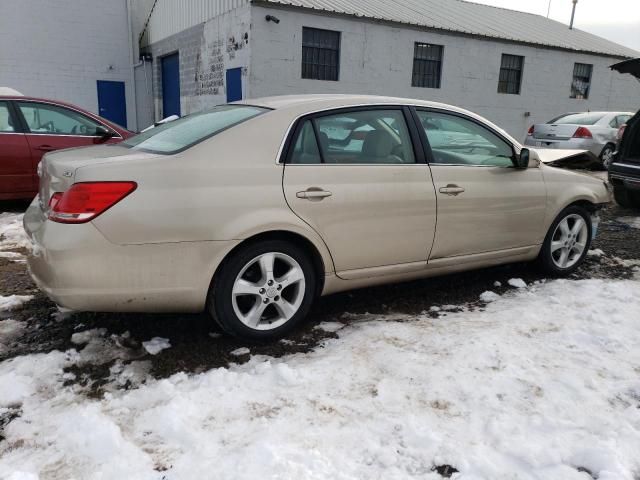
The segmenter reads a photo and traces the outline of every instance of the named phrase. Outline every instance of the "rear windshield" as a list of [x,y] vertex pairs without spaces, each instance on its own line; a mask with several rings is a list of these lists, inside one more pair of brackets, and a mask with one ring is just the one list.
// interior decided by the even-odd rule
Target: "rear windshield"
[[594,125],[604,117],[604,114],[600,113],[576,113],[574,114],[570,114],[556,119],[548,123],[559,124],[586,125]]
[[121,145],[140,150],[163,154],[170,154],[182,151],[222,131],[268,111],[268,109],[254,106],[234,105],[223,105],[198,113],[189,115],[179,119],[159,126],[125,140]]

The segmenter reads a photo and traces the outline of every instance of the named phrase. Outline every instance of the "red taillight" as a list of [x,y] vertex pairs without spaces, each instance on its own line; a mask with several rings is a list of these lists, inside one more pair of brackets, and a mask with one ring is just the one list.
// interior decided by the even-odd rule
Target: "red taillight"
[[617,135],[617,141],[620,141],[622,138],[624,134],[624,132],[626,128],[626,124],[623,124],[619,129]]
[[61,223],[84,223],[90,221],[120,201],[136,189],[137,185],[135,182],[87,182],[73,184],[67,191],[62,193],[58,192],[54,193],[50,201],[48,218],[53,221]]
[[527,135],[529,136],[533,136],[535,130],[535,126],[533,124],[529,129]]
[[587,128],[583,127],[579,127],[574,134],[573,137],[574,138],[590,139],[592,138],[592,134],[591,133]]

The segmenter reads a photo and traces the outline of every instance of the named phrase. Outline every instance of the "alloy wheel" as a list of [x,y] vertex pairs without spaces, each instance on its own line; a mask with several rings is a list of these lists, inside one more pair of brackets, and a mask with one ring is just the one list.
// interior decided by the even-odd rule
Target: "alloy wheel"
[[551,257],[555,265],[562,269],[567,269],[573,267],[581,258],[587,245],[589,232],[587,223],[581,215],[575,214],[571,214],[562,219],[554,232],[551,244]]
[[240,321],[249,328],[257,330],[273,330],[285,324],[297,313],[304,300],[306,286],[304,272],[299,263],[294,259],[286,254],[275,252],[267,252],[256,257],[245,265],[235,279],[232,291],[232,305],[235,313]]
[[602,163],[604,167],[608,170],[611,163],[613,159],[614,150],[610,147],[605,147],[605,150],[602,152],[601,157]]

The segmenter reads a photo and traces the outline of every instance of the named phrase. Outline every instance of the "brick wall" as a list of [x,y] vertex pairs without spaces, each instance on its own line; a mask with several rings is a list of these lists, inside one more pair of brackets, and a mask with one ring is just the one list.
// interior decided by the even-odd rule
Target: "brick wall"
[[67,101],[98,114],[97,80],[124,81],[127,101],[127,117],[130,128],[135,128],[135,106],[132,92],[133,88],[126,0],[84,0],[80,3],[76,0],[24,0],[16,1],[2,0],[0,19],[0,85],[15,88],[26,95],[43,97]]

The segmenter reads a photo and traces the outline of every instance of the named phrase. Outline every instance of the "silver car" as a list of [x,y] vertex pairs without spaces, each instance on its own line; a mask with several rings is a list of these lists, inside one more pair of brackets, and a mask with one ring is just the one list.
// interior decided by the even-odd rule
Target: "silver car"
[[538,148],[565,149],[571,149],[588,150],[600,159],[604,167],[608,168],[616,147],[616,138],[619,128],[629,119],[633,116],[633,112],[584,112],[580,113],[569,113],[553,119],[546,123],[533,125],[528,132],[525,145]]
[[[42,163],[39,195],[23,217],[34,246],[28,262],[36,283],[58,304],[75,310],[145,312],[208,312],[225,332],[253,340],[269,340],[283,335],[305,317],[316,297],[356,288],[410,280],[512,262],[537,260],[553,275],[569,275],[585,258],[596,228],[597,210],[610,199],[603,180],[546,165],[537,151],[526,149],[501,129],[473,113],[452,106],[417,100],[366,96],[306,95],[257,99],[244,103],[221,106],[167,123],[119,144],[48,153]],[[556,149],[541,156],[566,155]]]

